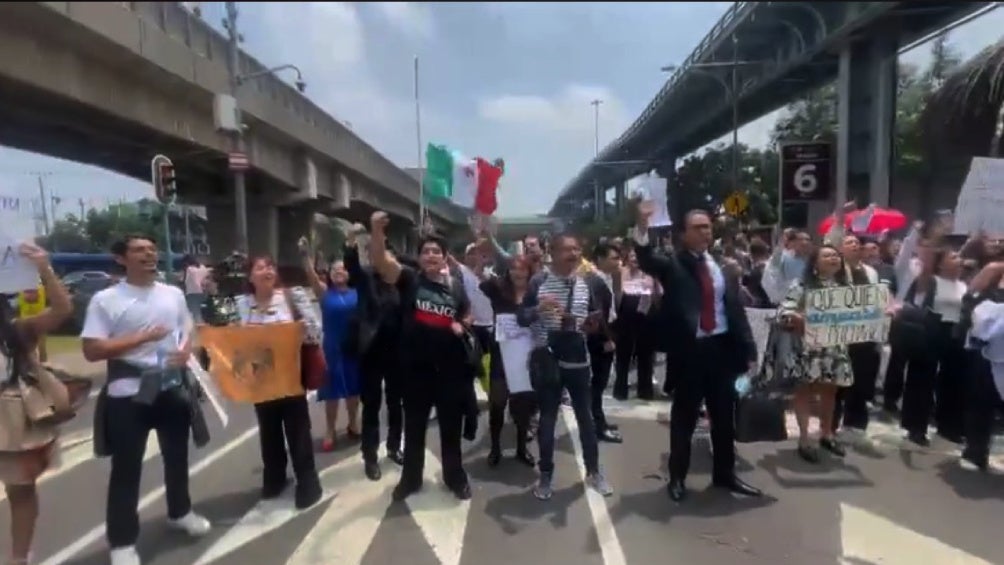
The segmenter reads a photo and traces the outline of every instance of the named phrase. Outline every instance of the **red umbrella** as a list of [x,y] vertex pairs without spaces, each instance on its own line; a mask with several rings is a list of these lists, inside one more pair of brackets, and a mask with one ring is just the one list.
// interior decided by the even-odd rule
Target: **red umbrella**
[[[908,223],[907,217],[899,210],[876,207],[872,207],[864,209],[851,211],[844,214],[844,224],[846,231],[863,234],[878,234],[884,231],[894,231],[906,227]],[[829,232],[835,220],[835,216],[831,215],[821,222],[818,229],[820,234],[824,235]]]

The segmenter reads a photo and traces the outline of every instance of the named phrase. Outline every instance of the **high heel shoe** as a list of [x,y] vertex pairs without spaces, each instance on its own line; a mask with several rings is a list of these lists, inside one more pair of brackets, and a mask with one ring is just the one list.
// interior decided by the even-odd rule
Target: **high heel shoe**
[[336,443],[334,437],[327,437],[322,440],[321,447],[321,452],[330,452],[334,451]]

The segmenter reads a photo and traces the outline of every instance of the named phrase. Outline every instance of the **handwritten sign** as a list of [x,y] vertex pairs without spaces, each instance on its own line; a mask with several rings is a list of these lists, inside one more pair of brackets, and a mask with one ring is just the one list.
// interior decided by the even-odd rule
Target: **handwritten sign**
[[889,290],[885,284],[871,284],[869,285],[841,286],[807,290],[805,294],[805,331],[804,344],[810,348],[818,348],[866,342],[885,342],[888,336],[890,320],[886,313],[889,302]]
[[656,175],[654,171],[640,180],[640,184],[632,191],[632,196],[640,196],[644,201],[653,203],[654,212],[649,222],[649,226],[654,228],[671,226],[672,222],[669,212],[669,205],[667,191],[667,180]]
[[234,402],[255,403],[304,394],[300,378],[300,352],[304,331],[302,322],[259,325],[214,327],[202,325],[199,329],[199,342],[206,348],[210,358],[209,372],[223,395]]
[[961,188],[954,214],[954,233],[967,235],[982,230],[989,235],[998,236],[1004,235],[1004,159],[983,157],[974,157],[971,162],[970,169]]
[[749,323],[756,348],[758,356],[757,363],[757,367],[761,366],[767,343],[771,324],[776,315],[776,309],[770,308],[745,308],[746,315]]
[[508,390],[511,393],[528,392],[532,390],[528,367],[529,356],[534,346],[533,336],[529,328],[525,328],[518,325],[514,314],[497,314],[495,335],[498,342]]
[[23,290],[36,288],[39,282],[37,270],[33,264],[20,255],[19,248],[21,243],[32,240],[34,236],[34,215],[28,200],[0,194],[0,293],[16,293]]

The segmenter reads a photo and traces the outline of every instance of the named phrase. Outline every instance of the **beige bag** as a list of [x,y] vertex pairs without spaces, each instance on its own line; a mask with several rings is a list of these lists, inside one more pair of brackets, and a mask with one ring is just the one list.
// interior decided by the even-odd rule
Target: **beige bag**
[[56,439],[56,428],[55,423],[57,415],[50,402],[45,401],[44,396],[37,388],[26,385],[7,385],[0,392],[0,452],[21,452],[44,446]]

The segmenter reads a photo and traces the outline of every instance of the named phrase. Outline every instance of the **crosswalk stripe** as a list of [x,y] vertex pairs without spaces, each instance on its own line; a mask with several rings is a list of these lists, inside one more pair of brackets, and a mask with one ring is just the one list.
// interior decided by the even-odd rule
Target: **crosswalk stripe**
[[407,498],[407,504],[411,514],[421,530],[425,539],[432,548],[441,565],[459,565],[462,556],[463,544],[471,504],[470,500],[458,500],[453,493],[436,483],[442,480],[442,466],[438,457],[427,450],[425,468],[425,487],[419,492]]
[[[38,480],[39,485],[55,479],[79,466],[95,459],[92,441],[80,441],[60,453],[60,465],[44,473]],[[151,434],[148,438],[144,459],[144,463],[160,454],[160,447],[156,434]],[[7,498],[6,490],[0,490],[0,503]]]
[[[361,562],[378,530],[390,500],[390,492],[401,474],[395,464],[385,469],[381,481],[357,481],[350,487],[342,489],[287,561],[285,565],[315,565],[321,563],[336,563],[353,564]],[[363,462],[353,456],[353,477],[363,477]]]
[[[105,534],[105,526],[103,522],[89,531],[54,555],[43,561],[39,565],[61,565],[98,540]],[[194,476],[212,465],[258,433],[257,427],[252,427],[240,435],[204,457],[190,467],[190,476]],[[141,512],[165,495],[166,488],[162,486],[151,491],[140,500],[137,509]]]

